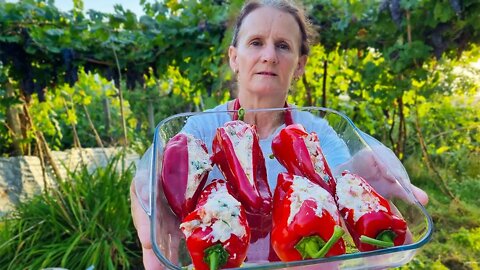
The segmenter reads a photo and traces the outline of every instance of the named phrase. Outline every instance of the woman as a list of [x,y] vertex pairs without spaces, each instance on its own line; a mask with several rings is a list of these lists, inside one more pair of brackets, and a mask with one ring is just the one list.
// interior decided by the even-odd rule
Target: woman
[[[289,89],[292,82],[303,75],[309,52],[309,26],[302,11],[287,0],[259,0],[246,2],[236,22],[232,43],[228,51],[230,68],[236,74],[238,89],[238,99],[216,107],[211,111],[221,111],[237,109],[241,107],[247,110],[252,109],[277,108],[285,106]],[[285,125],[285,121],[292,117],[294,122],[302,120],[306,124],[317,121],[313,126],[323,131],[319,134],[322,147],[331,167],[348,168],[354,165],[341,165],[342,161],[349,157],[345,147],[325,121],[314,119],[305,120],[305,116],[295,112],[291,117],[280,111],[245,114],[244,122],[256,125],[262,147],[266,151],[271,143],[272,137]],[[135,194],[135,185],[131,184],[132,214],[142,245],[145,269],[157,269],[162,267],[153,252],[149,237],[149,222]],[[218,126],[227,121],[235,119],[235,115],[217,114],[207,119],[198,118],[188,122],[185,129],[200,136],[209,136]],[[364,171],[376,176],[378,184],[388,190],[393,182],[389,180],[382,180],[382,166],[376,163],[374,158],[362,157],[362,164],[367,163],[368,167]],[[269,168],[269,179],[270,189],[274,189],[276,172],[280,169],[267,158],[267,168]],[[428,199],[425,193],[417,188],[413,188],[416,196],[422,203],[426,203]],[[142,171],[138,170],[136,178],[142,177]],[[356,164],[356,170],[361,171],[360,165]]]

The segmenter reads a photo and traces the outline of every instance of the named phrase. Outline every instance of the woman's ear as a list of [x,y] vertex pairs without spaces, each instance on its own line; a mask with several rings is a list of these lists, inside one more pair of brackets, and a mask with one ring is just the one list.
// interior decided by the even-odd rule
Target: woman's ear
[[305,71],[305,67],[308,59],[308,56],[307,55],[303,55],[299,57],[297,67],[294,74],[295,74],[294,76],[298,78],[302,76],[303,75]]
[[228,52],[229,58],[229,62],[230,66],[234,73],[236,73],[238,72],[237,55],[237,48],[233,46],[230,46]]

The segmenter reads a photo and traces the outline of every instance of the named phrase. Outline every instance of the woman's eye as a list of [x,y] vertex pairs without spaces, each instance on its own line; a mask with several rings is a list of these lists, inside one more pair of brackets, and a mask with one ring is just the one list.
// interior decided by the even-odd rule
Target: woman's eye
[[291,48],[287,45],[289,44],[282,43],[280,44],[279,44],[276,46],[280,49],[284,50],[288,50]]
[[255,40],[250,43],[252,46],[261,46],[261,42],[257,40]]

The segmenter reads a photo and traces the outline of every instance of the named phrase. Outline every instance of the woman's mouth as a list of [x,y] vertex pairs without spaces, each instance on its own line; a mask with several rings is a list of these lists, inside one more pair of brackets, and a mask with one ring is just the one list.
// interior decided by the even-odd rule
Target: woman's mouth
[[272,76],[276,76],[278,75],[272,72],[262,71],[264,72],[259,72],[256,74],[261,75]]

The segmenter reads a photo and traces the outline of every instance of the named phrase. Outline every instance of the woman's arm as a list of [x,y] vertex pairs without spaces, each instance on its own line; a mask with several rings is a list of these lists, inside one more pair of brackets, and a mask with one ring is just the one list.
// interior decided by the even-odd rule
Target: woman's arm
[[347,170],[355,173],[368,180],[369,184],[373,186],[376,191],[386,198],[391,198],[396,197],[401,198],[407,201],[411,201],[411,197],[407,193],[406,189],[410,189],[418,201],[424,205],[428,203],[428,195],[421,189],[412,184],[404,167],[393,152],[379,141],[367,134],[359,131],[360,135],[369,146],[355,153],[349,160],[333,168],[335,175],[339,175],[342,171]]
[[329,123],[327,120],[307,112],[296,112],[295,116],[297,122],[303,123],[308,132],[316,131],[324,154],[331,169],[334,176],[340,175],[342,171],[348,170],[357,174],[368,180],[371,185],[381,194],[387,198],[398,197],[402,198],[406,200],[411,200],[399,182],[404,186],[410,189],[418,201],[424,205],[428,203],[428,195],[422,190],[410,183],[409,177],[402,164],[391,150],[374,138],[367,134],[357,129],[358,134],[368,147],[352,154],[347,144]]
[[[137,165],[137,169],[130,188],[131,210],[133,221],[140,241],[142,245],[143,261],[145,269],[163,269],[163,267],[153,251],[150,235],[150,220],[147,211],[150,212],[149,203],[150,188],[149,181],[151,172],[150,164],[153,157],[153,145],[148,148]],[[190,117],[182,129],[182,132],[189,133],[199,138],[205,138],[219,125],[215,122],[228,120],[228,115],[219,115],[213,114],[208,117],[202,115]],[[222,110],[223,106],[226,110],[226,105],[221,105],[213,110]],[[207,141],[209,148],[211,150],[211,142]],[[173,229],[179,229],[171,227]]]

